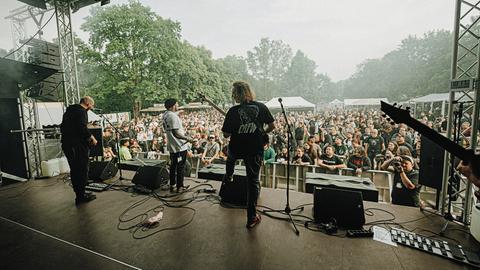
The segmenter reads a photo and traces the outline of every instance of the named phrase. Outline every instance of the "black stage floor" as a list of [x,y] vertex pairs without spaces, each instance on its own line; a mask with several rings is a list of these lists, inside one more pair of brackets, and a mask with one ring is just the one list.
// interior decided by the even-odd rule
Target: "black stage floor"
[[[264,216],[260,225],[251,230],[245,228],[245,210],[225,208],[211,201],[194,202],[188,205],[191,209],[165,207],[163,219],[158,227],[145,231],[118,230],[119,216],[135,203],[145,199],[145,195],[133,196],[129,193],[114,190],[98,193],[95,201],[75,207],[72,188],[59,177],[6,186],[0,190],[0,269],[266,269],[468,269],[462,265],[406,247],[394,247],[369,239],[353,239],[330,236],[300,227],[300,236],[295,235],[290,223]],[[422,228],[435,232],[440,231],[444,219],[421,213],[418,209],[366,202],[365,208],[374,207],[394,212],[397,223],[420,219],[403,225],[410,229]],[[263,188],[259,202],[262,205],[283,209],[285,205],[285,191]],[[457,225],[451,225],[447,235],[456,238],[463,244],[478,250],[478,244]],[[158,200],[152,198],[128,212],[124,219],[131,218],[161,204]],[[314,201],[311,194],[291,192],[291,207]],[[193,218],[191,223],[179,229],[162,231],[144,239],[134,239],[132,235],[141,236],[174,226],[180,226]],[[387,214],[373,210],[374,216],[367,216],[367,222],[389,218]],[[311,206],[307,206],[303,213],[311,217]],[[119,224],[125,229],[134,222]],[[185,193],[182,198],[190,198],[193,194]],[[210,182],[217,188],[220,182]],[[191,186],[198,184],[188,180]],[[160,194],[169,194],[166,190]]]

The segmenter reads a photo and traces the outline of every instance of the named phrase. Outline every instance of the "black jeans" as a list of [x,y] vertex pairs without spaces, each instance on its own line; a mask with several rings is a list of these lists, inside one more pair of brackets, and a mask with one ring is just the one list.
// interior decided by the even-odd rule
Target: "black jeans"
[[[247,178],[247,223],[250,223],[255,218],[256,214],[256,210],[257,202],[260,192],[260,184],[259,179],[260,169],[262,164],[263,158],[263,154],[259,154],[243,158],[246,168]],[[233,176],[234,172],[234,168],[237,158],[229,153],[226,163],[226,172],[227,176]]]
[[64,143],[62,145],[62,149],[68,161],[70,168],[70,174],[71,178],[72,186],[77,198],[82,198],[85,194],[85,187],[87,183],[88,178],[89,164],[89,146],[80,144],[72,144]]
[[172,186],[176,184],[177,188],[182,187],[184,186],[183,181],[184,183],[184,170],[186,159],[187,150],[179,152],[170,154],[170,158],[171,162],[170,167],[170,186]]

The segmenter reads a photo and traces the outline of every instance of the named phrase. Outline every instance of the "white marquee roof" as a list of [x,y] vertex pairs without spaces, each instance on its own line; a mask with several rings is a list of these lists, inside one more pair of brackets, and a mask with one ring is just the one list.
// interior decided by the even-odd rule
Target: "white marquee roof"
[[[313,110],[315,108],[315,104],[309,102],[303,98],[298,96],[296,97],[280,97],[282,98],[282,102],[285,108],[293,109],[298,108],[296,109],[308,108]],[[277,97],[273,98],[264,104],[270,109],[280,109],[281,107]]]
[[409,100],[409,102],[416,103],[427,103],[434,102],[449,101],[449,93],[433,93],[435,94],[430,94],[425,96],[414,98]]
[[380,101],[383,101],[388,103],[388,100],[385,98],[365,98],[363,99],[344,99],[344,105],[347,106],[371,106],[380,105]]

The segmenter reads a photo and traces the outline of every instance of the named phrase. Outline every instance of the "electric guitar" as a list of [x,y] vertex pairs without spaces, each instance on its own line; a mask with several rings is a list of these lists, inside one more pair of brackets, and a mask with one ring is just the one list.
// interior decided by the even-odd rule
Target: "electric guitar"
[[444,149],[462,160],[466,162],[472,162],[472,171],[475,176],[480,177],[480,156],[475,154],[474,150],[470,149],[466,149],[418,121],[410,116],[410,112],[408,107],[405,109],[401,109],[401,106],[397,107],[389,104],[381,101],[381,110],[387,115],[381,115],[384,117],[389,116],[388,120],[392,120],[396,123],[403,123],[409,126],[424,136],[431,140]]
[[[198,94],[202,102],[206,102],[214,108],[224,116],[226,116],[226,112],[222,109],[216,104],[203,94],[201,93]],[[267,133],[266,134],[263,128],[259,128],[262,138],[262,144],[269,142],[269,137]]]
[[211,106],[214,108],[224,116],[226,116],[226,112],[222,109],[216,104],[204,95],[205,94],[200,93],[198,94],[200,98],[202,103],[205,102],[206,102]]

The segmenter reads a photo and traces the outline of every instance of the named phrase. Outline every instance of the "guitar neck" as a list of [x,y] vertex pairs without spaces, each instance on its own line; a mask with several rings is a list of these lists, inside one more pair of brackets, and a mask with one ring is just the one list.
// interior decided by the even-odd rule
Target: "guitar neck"
[[212,102],[211,104],[209,101],[209,104],[224,116],[226,116],[226,112],[222,109]]
[[424,136],[436,143],[447,151],[458,157],[463,160],[471,161],[473,157],[473,152],[462,147],[449,139],[423,124],[416,119],[410,118],[407,124],[412,128]]
[[199,95],[202,100],[206,102],[215,109],[219,112],[224,116],[226,116],[226,112],[222,109],[216,104],[204,95],[202,94]]

